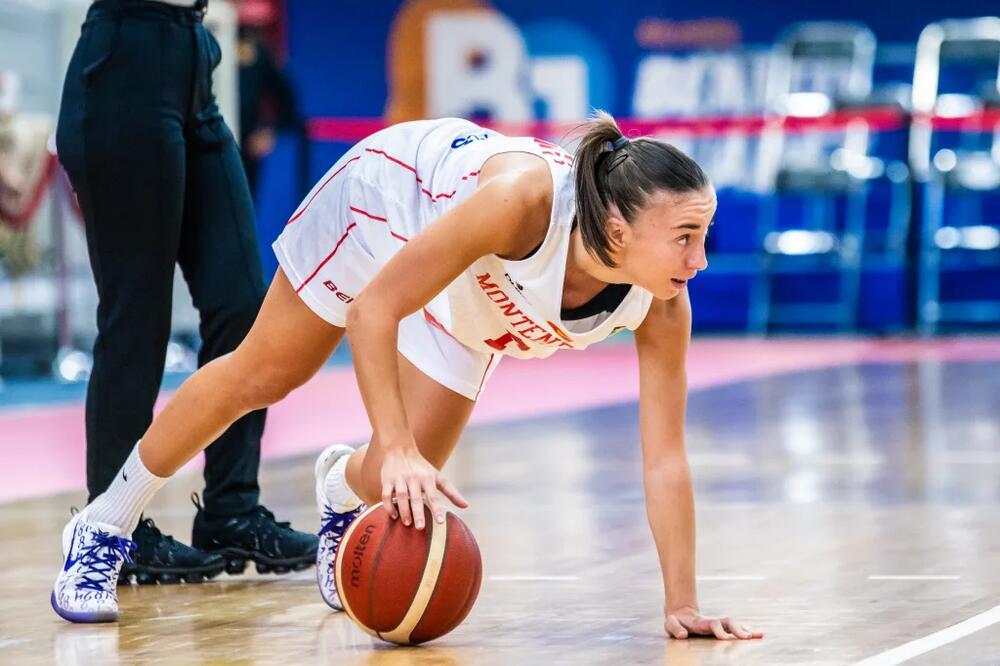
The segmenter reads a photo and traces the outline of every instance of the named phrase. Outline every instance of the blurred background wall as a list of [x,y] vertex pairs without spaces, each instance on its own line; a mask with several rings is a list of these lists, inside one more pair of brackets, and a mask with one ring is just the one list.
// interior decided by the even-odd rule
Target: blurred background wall
[[[690,284],[698,332],[920,333],[993,330],[1000,326],[1000,113],[996,80],[1000,62],[1000,23],[995,2],[958,0],[946,4],[916,0],[902,10],[854,0],[832,3],[667,3],[639,0],[621,3],[446,0],[335,2],[327,0],[212,0],[209,20],[226,50],[217,78],[226,116],[241,138],[255,189],[262,257],[268,274],[277,266],[269,247],[303,194],[352,143],[392,121],[460,114],[513,133],[528,133],[564,143],[575,124],[596,107],[615,113],[627,134],[650,134],[677,144],[705,165],[719,192],[719,211],[710,238],[710,269]],[[0,96],[0,121],[23,147],[6,180],[19,182],[0,215],[0,373],[37,372],[77,351],[64,373],[85,372],[96,300],[72,201],[42,146],[57,110],[62,73],[88,2],[77,0],[6,0],[0,7]],[[196,320],[179,283],[175,307],[175,365],[189,364]]]

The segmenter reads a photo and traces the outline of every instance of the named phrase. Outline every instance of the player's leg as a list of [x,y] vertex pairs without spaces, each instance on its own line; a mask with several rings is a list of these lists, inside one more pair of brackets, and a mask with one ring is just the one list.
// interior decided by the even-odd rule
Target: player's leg
[[326,322],[304,305],[280,269],[268,292],[259,315],[246,339],[235,351],[213,360],[189,378],[153,423],[109,487],[68,524],[62,537],[66,563],[56,582],[52,600],[55,610],[67,620],[86,622],[117,620],[116,581],[129,543],[121,536],[132,532],[145,505],[174,472],[204,448],[240,416],[275,403],[309,379],[322,366],[342,338],[345,331]]
[[[471,351],[444,334],[430,327],[419,314],[402,321],[400,328],[400,345],[407,355],[399,354],[400,387],[403,401],[418,449],[429,462],[440,469],[450,456],[470,416],[480,388],[496,364],[493,356]],[[333,609],[342,609],[335,585],[334,561],[341,537],[349,525],[365,508],[363,501],[377,502],[381,495],[381,457],[366,445],[355,451],[345,445],[334,445],[321,452],[316,464],[316,491],[318,507],[322,515],[319,551],[317,555],[317,577],[322,597]],[[408,357],[421,364],[419,369]]]
[[293,290],[283,272],[279,269],[265,299],[259,315],[247,337],[234,352],[219,357],[206,365],[185,382],[144,436],[140,447],[142,460],[153,475],[170,476],[241,416],[276,403],[315,374],[323,365],[343,337],[344,329],[330,325],[311,311]]

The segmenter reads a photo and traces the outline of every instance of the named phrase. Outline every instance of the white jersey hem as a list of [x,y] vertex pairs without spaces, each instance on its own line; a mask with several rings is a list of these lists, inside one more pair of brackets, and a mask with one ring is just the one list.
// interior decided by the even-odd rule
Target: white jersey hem
[[454,392],[474,402],[477,400],[480,389],[480,385],[474,385],[448,372],[442,367],[430,361],[404,337],[400,336],[397,342],[397,350],[403,356],[422,373],[437,383]]
[[[296,293],[312,312],[331,325],[341,328],[346,328],[346,304],[343,312],[338,312],[329,307],[321,298],[311,292],[314,283],[305,285]],[[304,280],[294,269],[294,265],[282,246],[279,239],[271,244],[279,264],[288,279],[294,292],[296,285],[301,285]]]

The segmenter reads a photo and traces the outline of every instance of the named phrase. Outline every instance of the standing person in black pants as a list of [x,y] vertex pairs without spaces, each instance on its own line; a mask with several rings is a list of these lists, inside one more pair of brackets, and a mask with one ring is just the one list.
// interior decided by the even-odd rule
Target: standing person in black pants
[[[179,263],[201,318],[199,365],[232,351],[249,331],[262,301],[264,290],[250,194],[237,145],[215,102],[210,75],[221,59],[219,45],[201,23],[208,0],[98,0],[91,6],[67,72],[57,132],[57,148],[84,212],[88,248],[99,296],[94,362],[86,402],[87,474],[90,500],[105,491],[150,423],[162,376],[170,328],[174,266]],[[315,559],[317,536],[293,530],[259,503],[258,469],[265,410],[239,419],[206,450],[204,508],[197,500],[191,548],[160,532],[148,517],[134,531],[135,561],[123,573],[141,582],[201,581],[225,570],[238,574],[251,559],[260,571],[281,572],[308,567]]]

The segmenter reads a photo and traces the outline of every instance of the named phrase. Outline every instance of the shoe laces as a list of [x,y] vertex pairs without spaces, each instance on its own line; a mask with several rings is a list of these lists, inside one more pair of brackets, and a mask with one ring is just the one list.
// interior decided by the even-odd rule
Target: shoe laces
[[136,544],[127,538],[119,536],[113,536],[102,530],[97,530],[93,543],[83,549],[78,561],[81,567],[80,579],[77,583],[77,589],[89,589],[100,592],[107,591],[108,586],[117,571],[117,563],[122,559],[127,563],[132,563],[131,553],[135,548]]
[[332,533],[333,546],[338,546],[345,529],[349,523],[351,518],[359,514],[363,510],[363,505],[349,511],[342,513],[335,512],[328,504],[324,509],[321,520],[322,526],[318,534],[321,539],[328,533]]

